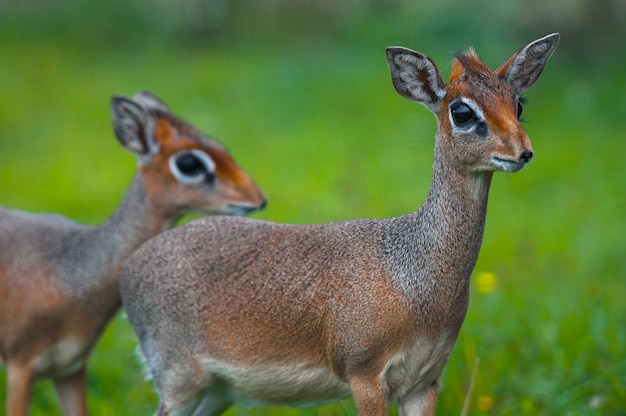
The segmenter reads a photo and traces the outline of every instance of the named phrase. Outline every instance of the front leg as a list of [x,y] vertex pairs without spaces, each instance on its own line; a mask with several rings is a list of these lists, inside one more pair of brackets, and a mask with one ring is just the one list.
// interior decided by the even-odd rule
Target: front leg
[[358,415],[361,416],[387,416],[387,400],[385,390],[378,377],[374,375],[354,375],[349,377],[349,381]]
[[33,380],[33,369],[31,363],[18,363],[9,361],[7,364],[8,391],[7,404],[7,415],[12,416],[28,416],[29,404]]
[[439,379],[437,379],[425,390],[422,388],[415,388],[399,401],[399,412],[400,416],[435,416],[438,395],[440,384]]
[[83,366],[76,372],[68,376],[53,379],[55,389],[62,409],[63,415],[68,416],[88,416],[86,397],[86,368]]

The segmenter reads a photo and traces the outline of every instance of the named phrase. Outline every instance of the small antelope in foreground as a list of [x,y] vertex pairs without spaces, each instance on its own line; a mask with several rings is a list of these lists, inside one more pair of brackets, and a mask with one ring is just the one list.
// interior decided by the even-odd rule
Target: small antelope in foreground
[[423,54],[399,47],[387,48],[387,59],[395,89],[405,98],[425,104],[437,117],[433,175],[426,201],[418,211],[398,218],[356,220],[318,225],[291,225],[241,218],[215,217],[196,220],[149,240],[131,256],[121,271],[120,289],[127,316],[138,337],[143,356],[160,395],[158,415],[217,415],[233,404],[314,405],[352,395],[359,415],[386,416],[388,401],[397,403],[402,415],[434,415],[442,370],[447,362],[467,311],[470,277],[482,241],[490,183],[494,171],[517,172],[533,158],[531,143],[519,120],[522,93],[536,81],[558,44],[559,34],[552,34],[526,45],[493,72],[471,51],[456,55],[448,85],[444,83],[435,64]]
[[111,218],[100,226],[84,226],[57,215],[37,215],[0,208],[0,359],[7,365],[8,385],[7,411],[9,416],[23,416],[27,414],[31,388],[34,378],[52,377],[64,415],[86,415],[85,371],[89,353],[108,322],[121,305],[118,276],[123,262],[143,242],[174,224],[183,215],[190,212],[204,212],[242,215],[263,207],[267,199],[250,176],[237,165],[224,147],[170,113],[165,104],[148,92],[140,92],[132,98],[113,96],[111,104],[113,122],[118,141],[138,157],[139,167],[121,204]]

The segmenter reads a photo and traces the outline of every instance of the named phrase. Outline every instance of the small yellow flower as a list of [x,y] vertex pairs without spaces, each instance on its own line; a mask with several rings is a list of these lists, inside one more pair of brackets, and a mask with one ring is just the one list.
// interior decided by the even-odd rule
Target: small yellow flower
[[483,271],[478,273],[476,277],[476,281],[478,289],[480,293],[487,294],[492,293],[495,289],[497,285],[497,276],[492,272],[487,271]]
[[477,405],[479,410],[483,412],[487,412],[492,408],[494,401],[491,397],[482,395],[478,399]]

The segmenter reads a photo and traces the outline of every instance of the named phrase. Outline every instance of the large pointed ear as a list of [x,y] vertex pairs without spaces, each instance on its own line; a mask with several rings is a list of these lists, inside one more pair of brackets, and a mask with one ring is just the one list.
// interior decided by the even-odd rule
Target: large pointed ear
[[170,111],[167,105],[158,97],[150,92],[146,90],[141,90],[134,95],[133,99],[141,104],[146,108],[147,108],[164,112],[169,113]]
[[531,87],[536,81],[540,75],[549,59],[554,52],[559,42],[560,37],[560,33],[554,33],[531,43],[514,54],[497,69],[494,73],[498,76],[505,79],[519,94]]
[[427,106],[432,112],[437,113],[440,101],[446,95],[445,85],[434,62],[426,56],[418,52],[402,47],[387,47],[386,52],[387,61],[390,71],[393,84],[397,92],[404,97],[410,100],[419,102]]
[[133,99],[119,95],[114,95],[111,100],[111,110],[114,129],[119,142],[125,147],[137,155],[143,164],[149,164],[152,156],[159,151],[159,146],[155,137],[155,131],[156,121],[150,111]]

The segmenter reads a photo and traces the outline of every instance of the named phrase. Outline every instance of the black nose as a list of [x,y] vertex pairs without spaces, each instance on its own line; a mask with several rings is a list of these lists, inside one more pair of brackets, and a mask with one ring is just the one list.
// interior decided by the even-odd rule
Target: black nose
[[520,156],[520,161],[523,163],[527,163],[531,161],[534,155],[532,151],[524,151]]

